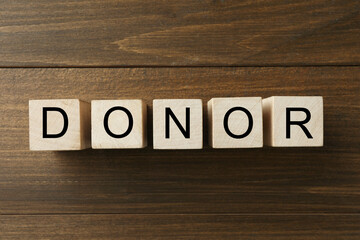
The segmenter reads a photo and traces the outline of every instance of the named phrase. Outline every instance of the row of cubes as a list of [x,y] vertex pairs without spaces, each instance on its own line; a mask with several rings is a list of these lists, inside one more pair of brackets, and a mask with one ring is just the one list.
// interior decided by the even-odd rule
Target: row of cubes
[[[143,148],[147,146],[147,105],[141,100],[136,99],[128,100],[94,100],[90,103],[75,99],[54,99],[50,100],[29,100],[29,132],[30,150],[47,150],[51,151],[64,150],[79,150],[91,147],[95,149],[116,149]],[[207,102],[207,124],[209,145],[214,148],[259,148],[265,145],[277,147],[300,147],[323,146],[323,98],[318,96],[276,96],[263,99],[259,97],[247,97],[213,98]],[[201,99],[155,99],[152,105],[152,121],[153,149],[203,149],[203,105]]]

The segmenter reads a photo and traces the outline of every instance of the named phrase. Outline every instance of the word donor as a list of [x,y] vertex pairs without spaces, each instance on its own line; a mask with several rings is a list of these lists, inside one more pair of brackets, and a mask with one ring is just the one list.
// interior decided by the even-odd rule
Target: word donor
[[[87,148],[102,149],[119,149],[142,148],[147,147],[147,105],[140,99],[122,100],[94,100],[90,103],[76,99],[52,99],[50,100],[29,100],[29,134],[30,150],[47,150],[51,151],[64,150],[79,150]],[[207,124],[209,144],[212,148],[259,148],[265,145],[276,147],[316,147],[323,146],[323,98],[319,96],[274,96],[265,99],[254,97],[211,98],[207,103]],[[154,99],[152,107],[153,149],[203,149],[203,109],[202,99]]]

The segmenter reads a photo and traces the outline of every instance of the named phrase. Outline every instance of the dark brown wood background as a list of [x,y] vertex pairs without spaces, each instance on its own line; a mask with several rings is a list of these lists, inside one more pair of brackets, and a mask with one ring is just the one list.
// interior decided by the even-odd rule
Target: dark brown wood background
[[[35,1],[16,0],[0,2],[0,239],[285,239],[360,239],[360,4],[358,0],[232,1],[223,0],[179,1],[128,0],[118,1]],[[215,150],[206,145],[204,150],[176,151],[156,151],[152,149],[151,101],[156,98],[201,98],[205,102],[213,97],[240,96],[256,96],[267,97],[273,95],[319,95],[324,96],[325,146],[321,148],[278,148]],[[28,99],[77,98],[89,101],[95,99],[142,98],[148,103],[150,147],[140,150],[88,150],[72,152],[29,152],[28,147]],[[205,118],[205,141],[207,127]]]

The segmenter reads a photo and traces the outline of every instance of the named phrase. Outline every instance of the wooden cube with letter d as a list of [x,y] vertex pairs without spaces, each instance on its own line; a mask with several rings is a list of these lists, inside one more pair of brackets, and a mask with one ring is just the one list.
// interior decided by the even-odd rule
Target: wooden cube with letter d
[[91,147],[90,146],[90,104],[86,102],[76,99],[55,99],[51,100],[29,100],[29,132],[30,150],[79,150]]

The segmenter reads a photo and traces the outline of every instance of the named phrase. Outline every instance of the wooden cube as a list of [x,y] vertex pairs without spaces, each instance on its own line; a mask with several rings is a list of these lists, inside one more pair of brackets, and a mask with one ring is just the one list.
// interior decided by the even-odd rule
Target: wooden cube
[[202,100],[198,99],[159,99],[157,100],[153,100],[153,139],[154,149],[202,149],[203,145],[203,117]]
[[146,128],[147,120],[146,122],[147,117],[146,112],[147,112],[146,105],[142,100],[93,100],[91,103],[91,119],[92,127],[91,125],[92,139],[92,148],[98,149],[133,148],[143,148],[147,146]]
[[319,96],[273,96],[275,97],[270,97],[263,100],[263,112],[265,125],[264,126],[265,144],[270,146],[279,147],[303,147],[307,146],[310,147],[323,146],[323,98]]
[[86,102],[75,99],[60,99],[56,100],[29,100],[29,132],[30,150],[79,150],[91,147],[90,146],[90,104]]
[[263,133],[262,110],[262,101],[261,97],[235,97],[233,98],[213,98],[207,103],[208,110],[209,132],[209,145],[215,148],[258,148],[263,146]]

